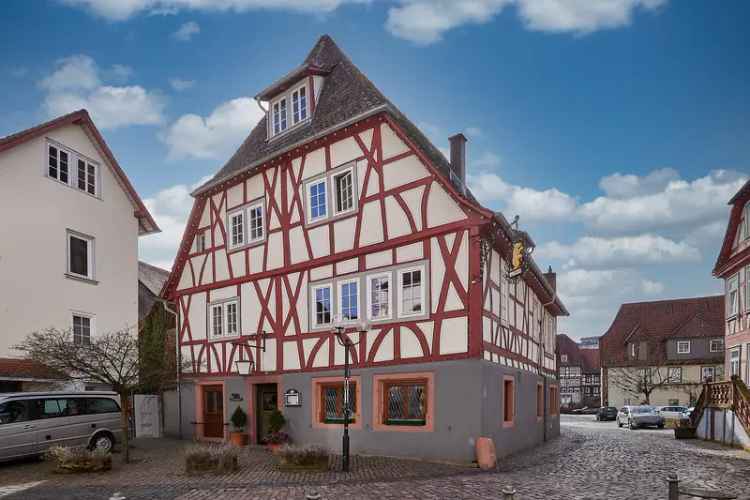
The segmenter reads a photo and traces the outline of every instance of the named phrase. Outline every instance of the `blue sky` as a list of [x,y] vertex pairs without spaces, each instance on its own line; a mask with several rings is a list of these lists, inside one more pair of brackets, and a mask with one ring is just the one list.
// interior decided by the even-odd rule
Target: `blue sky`
[[552,265],[559,274],[560,292],[572,314],[560,327],[573,337],[603,334],[621,302],[718,293],[722,285],[710,273],[723,236],[729,198],[747,178],[750,167],[750,67],[747,63],[750,34],[745,27],[750,5],[742,0],[679,2],[672,0],[247,0],[5,0],[0,7],[5,29],[0,34],[0,136],[82,106],[88,107],[116,155],[165,232],[141,240],[141,257],[166,268],[170,266],[191,204],[190,187],[219,169],[260,116],[252,95],[299,63],[320,34],[329,33],[371,80],[441,147],[447,147],[447,136],[462,130],[468,135],[470,185],[488,206],[521,216],[521,225],[535,236],[539,265]]

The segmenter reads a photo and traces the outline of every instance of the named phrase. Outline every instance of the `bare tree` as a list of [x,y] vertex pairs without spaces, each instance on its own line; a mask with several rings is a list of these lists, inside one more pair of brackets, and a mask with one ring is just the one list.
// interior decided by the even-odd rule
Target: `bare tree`
[[152,380],[159,377],[166,379],[173,376],[171,363],[158,363],[158,356],[152,353],[149,359],[156,360],[146,364],[139,362],[139,353],[143,356],[143,346],[139,345],[139,339],[128,329],[110,333],[98,334],[86,343],[76,343],[70,330],[47,329],[28,335],[24,341],[14,348],[25,353],[26,357],[66,374],[72,379],[88,382],[94,382],[110,386],[121,397],[124,462],[129,463],[129,421],[131,396],[140,389],[140,380]]
[[617,387],[621,390],[635,396],[643,396],[643,400],[645,404],[650,405],[651,396],[654,391],[661,388],[679,383],[680,382],[669,377],[669,367],[657,367],[633,368],[630,367],[610,369],[610,383]]

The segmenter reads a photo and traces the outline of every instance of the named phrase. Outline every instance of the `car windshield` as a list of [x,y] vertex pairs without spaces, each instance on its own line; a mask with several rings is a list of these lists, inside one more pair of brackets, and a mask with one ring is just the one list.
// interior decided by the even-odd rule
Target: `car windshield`
[[636,407],[632,409],[632,413],[652,413],[654,412],[654,408],[647,406],[643,406],[639,407]]

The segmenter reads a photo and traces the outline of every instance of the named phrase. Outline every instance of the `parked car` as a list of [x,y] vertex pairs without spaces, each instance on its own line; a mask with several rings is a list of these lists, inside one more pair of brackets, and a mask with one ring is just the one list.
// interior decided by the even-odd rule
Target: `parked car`
[[0,460],[5,460],[42,454],[49,448],[56,445],[67,446],[85,446],[110,451],[122,436],[121,421],[121,412],[118,394],[111,392],[29,392],[0,394]]
[[665,419],[674,420],[679,420],[682,416],[684,412],[688,410],[688,408],[683,406],[662,406],[657,409],[657,413]]
[[608,406],[604,406],[599,408],[596,414],[596,421],[608,421],[617,419],[618,409],[615,407]]
[[626,425],[632,430],[642,427],[653,426],[660,428],[664,428],[664,418],[656,413],[656,409],[651,406],[641,405],[643,406],[625,406],[618,411],[617,420],[618,427]]

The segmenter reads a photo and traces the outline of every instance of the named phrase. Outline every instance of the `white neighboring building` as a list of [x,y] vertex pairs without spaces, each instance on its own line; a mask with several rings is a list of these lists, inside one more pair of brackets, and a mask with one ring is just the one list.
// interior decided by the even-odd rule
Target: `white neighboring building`
[[0,288],[0,357],[13,358],[21,354],[12,348],[33,331],[51,327],[62,329],[73,328],[76,342],[85,342],[98,333],[136,327],[138,322],[138,238],[142,235],[158,232],[158,227],[85,110],[80,110],[24,131],[0,139]]

